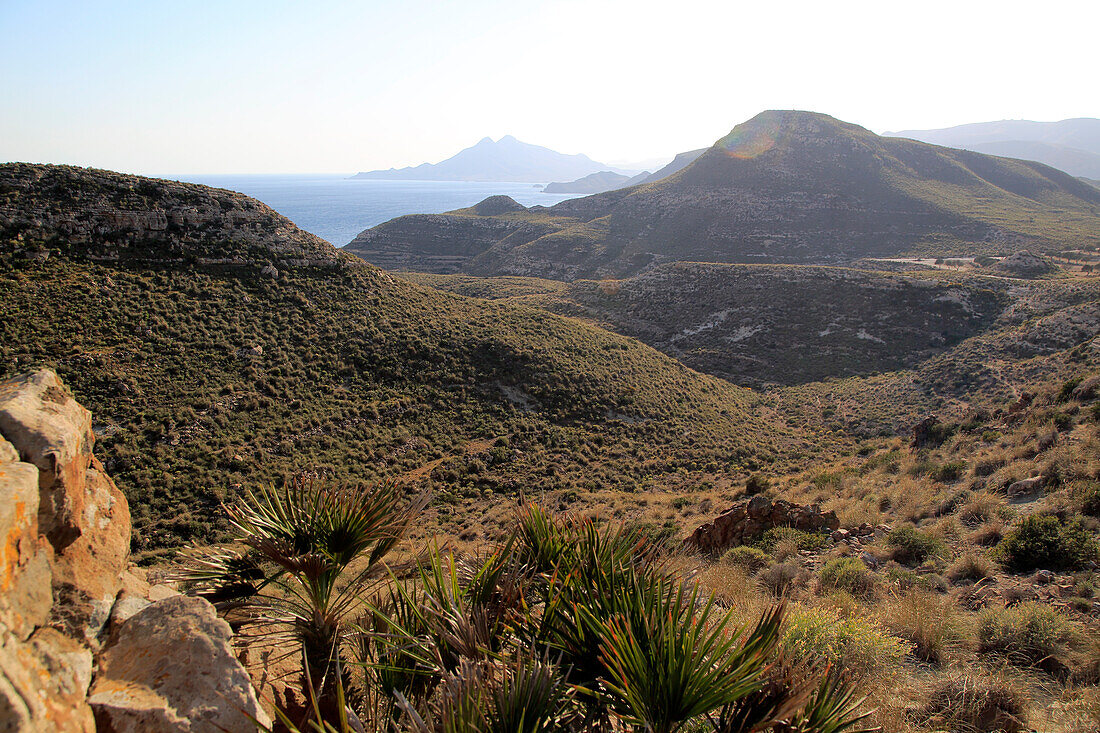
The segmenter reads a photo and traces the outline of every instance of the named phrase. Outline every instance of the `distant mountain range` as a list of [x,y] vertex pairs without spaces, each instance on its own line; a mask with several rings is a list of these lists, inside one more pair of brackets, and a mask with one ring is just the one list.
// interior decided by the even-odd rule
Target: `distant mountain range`
[[556,182],[548,184],[543,191],[547,193],[572,193],[595,194],[660,180],[684,168],[705,152],[706,148],[680,153],[669,163],[655,173],[645,171],[634,176],[627,176],[608,171],[592,174],[568,183]]
[[1100,190],[1042,163],[1008,159],[880,135],[826,115],[800,111],[768,111],[740,125],[677,172],[650,183],[495,216],[480,216],[473,208],[442,215],[401,217],[361,233],[346,249],[384,268],[443,273],[535,276],[564,280],[630,277],[667,262],[848,264],[864,257],[1002,255],[1028,248],[1039,252],[1100,245]]
[[568,155],[540,146],[525,143],[508,134],[495,142],[488,137],[437,164],[426,163],[413,167],[356,173],[352,178],[384,180],[428,180],[521,182],[544,183],[550,181],[572,180],[588,175],[607,171],[628,177],[639,172],[614,167],[595,161],[583,154]]
[[909,138],[929,143],[965,149],[993,155],[1039,161],[1075,176],[1093,179],[1100,179],[1100,118],[1076,118],[1053,122],[1042,122],[1015,120],[966,124],[948,128],[925,130],[909,130],[885,133],[889,136]]

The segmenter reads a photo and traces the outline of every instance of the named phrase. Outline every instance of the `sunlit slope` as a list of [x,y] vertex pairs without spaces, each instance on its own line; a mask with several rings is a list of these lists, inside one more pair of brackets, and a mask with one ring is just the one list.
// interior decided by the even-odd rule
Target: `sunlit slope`
[[[296,265],[276,256],[277,276],[250,260],[202,265],[193,254],[217,252],[218,243],[187,227],[146,240],[149,247],[179,255],[172,259],[115,258],[116,229],[93,232],[77,248],[63,231],[37,227],[36,238],[5,238],[0,252],[0,374],[53,365],[97,418],[98,453],[132,502],[136,549],[149,549],[213,533],[213,507],[226,494],[280,479],[288,472],[312,468],[339,481],[402,475],[464,451],[469,441],[496,440],[497,454],[445,479],[425,472],[418,483],[434,487],[444,503],[550,491],[590,480],[607,486],[680,472],[735,470],[744,462],[783,458],[802,440],[751,393],[694,371],[631,339],[539,310],[443,293],[402,281],[333,251],[326,267]],[[87,217],[80,204],[58,197],[51,204],[60,222]],[[246,235],[226,225],[216,236],[233,241]],[[126,251],[141,252],[143,239],[127,236]],[[96,172],[97,185],[111,187],[111,178]]]
[[811,112],[770,110],[737,127],[688,166],[667,178],[646,184],[493,217],[478,216],[472,209],[434,217],[401,217],[360,234],[346,249],[382,266],[421,271],[534,276],[568,280],[629,276],[669,261],[749,263],[845,264],[861,257],[920,253],[945,255],[1006,254],[1025,248],[1042,251],[1100,245],[1100,192],[1078,180],[1041,164],[877,136],[864,128]]

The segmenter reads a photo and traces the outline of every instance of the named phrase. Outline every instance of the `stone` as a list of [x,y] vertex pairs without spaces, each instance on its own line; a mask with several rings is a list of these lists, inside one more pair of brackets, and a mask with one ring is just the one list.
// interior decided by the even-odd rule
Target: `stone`
[[860,552],[859,558],[869,569],[874,570],[878,568],[880,563],[877,557],[876,557],[867,551]]
[[199,733],[256,730],[251,717],[268,727],[270,719],[260,707],[248,676],[230,647],[231,630],[228,624],[218,617],[213,606],[203,599],[178,595],[153,603],[135,614],[121,626],[114,641],[105,647],[99,658],[99,673],[88,697],[100,729],[124,733],[154,730]]
[[53,601],[52,584],[52,549],[47,540],[39,535],[38,528],[39,485],[37,468],[31,464],[20,462],[14,448],[4,439],[0,438],[0,543],[0,622],[21,640],[26,639],[33,630],[47,621]]
[[937,415],[931,415],[923,419],[912,428],[912,435],[911,448],[919,448],[929,444],[935,442],[935,427],[940,423]]
[[782,500],[772,501],[762,495],[757,495],[746,501],[738,502],[713,520],[699,527],[683,543],[704,552],[717,554],[731,547],[755,541],[767,530],[777,527],[791,527],[810,532],[839,530],[839,521],[833,511],[822,512],[818,505],[802,506]]
[[27,642],[21,642],[5,630],[0,629],[0,730],[38,733],[46,731],[92,733],[95,725],[91,709],[85,702],[85,696],[92,672],[92,651],[54,629],[44,628],[35,632]]
[[128,563],[131,528],[128,503],[92,453],[94,442],[90,413],[76,402],[54,372],[45,370],[0,382],[0,434],[15,448],[23,461],[37,467],[39,496],[37,511],[37,532],[48,540],[53,552],[52,584],[55,603],[50,622],[77,638],[94,645],[120,588],[120,576]]
[[1052,571],[1043,569],[1036,572],[1035,577],[1035,582],[1041,585],[1046,585],[1054,582],[1055,576]]
[[260,272],[261,276],[266,277],[273,279],[277,279],[280,273],[279,273],[278,269],[273,266],[269,264],[263,267]]
[[846,529],[841,528],[833,532],[831,536],[832,541],[837,542],[841,542],[849,538],[850,532]]
[[1009,499],[1017,499],[1034,495],[1044,486],[1044,480],[1042,476],[1038,476],[1014,482],[1008,486],[1006,492]]

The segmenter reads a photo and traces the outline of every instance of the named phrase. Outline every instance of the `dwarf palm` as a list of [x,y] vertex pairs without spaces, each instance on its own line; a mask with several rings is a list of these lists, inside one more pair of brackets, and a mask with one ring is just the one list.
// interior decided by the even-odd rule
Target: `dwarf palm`
[[257,493],[247,492],[240,500],[225,508],[235,549],[212,551],[205,549],[191,551],[182,577],[222,608],[241,608],[243,621],[281,627],[301,643],[309,675],[315,682],[323,680],[338,650],[341,633],[383,558],[392,550],[424,505],[421,501],[406,502],[400,489],[391,482],[372,487],[333,487],[307,476],[288,481],[283,488],[265,488]]

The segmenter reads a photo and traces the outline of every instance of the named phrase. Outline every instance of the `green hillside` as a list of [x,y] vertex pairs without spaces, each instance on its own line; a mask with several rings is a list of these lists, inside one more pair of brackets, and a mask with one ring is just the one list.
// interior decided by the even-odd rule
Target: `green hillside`
[[[437,490],[441,518],[449,507],[550,491],[570,492],[665,477],[669,486],[706,475],[737,474],[745,466],[787,457],[801,440],[751,393],[693,371],[636,341],[536,309],[465,298],[413,285],[333,251],[326,267],[296,266],[269,250],[278,276],[262,275],[257,262],[200,263],[191,254],[217,249],[200,228],[182,227],[148,236],[148,253],[177,252],[179,262],[141,256],[142,240],[135,234],[118,245],[114,230],[65,248],[65,232],[38,226],[34,237],[51,245],[51,256],[41,262],[39,245],[7,234],[0,250],[0,377],[45,365],[54,367],[97,418],[98,454],[128,497],[135,517],[135,549],[147,550],[217,533],[211,521],[217,501],[243,487],[279,481],[287,472],[310,469],[344,480],[396,476]],[[103,201],[128,197],[132,178],[87,171]],[[138,185],[160,188],[156,206],[170,210],[196,188],[138,178]],[[50,198],[58,221],[81,220],[89,215],[82,203]],[[47,194],[31,185],[5,205],[9,222],[23,200],[39,204]],[[243,241],[249,230],[217,229],[218,241]],[[282,217],[267,212],[272,224],[309,240]],[[236,218],[239,199],[224,210],[226,222]],[[81,178],[79,169],[64,169],[65,176]],[[95,216],[115,216],[108,206]],[[199,187],[200,196],[222,195]]]
[[468,209],[448,215],[401,217],[362,233],[346,249],[379,266],[429,272],[535,276],[566,280],[629,276],[669,261],[748,263],[846,264],[860,258],[921,254],[944,255],[1005,255],[1025,248],[1046,251],[1100,246],[1100,193],[1082,182],[1044,165],[880,136],[820,113],[770,110],[737,127],[683,170],[651,183],[493,217],[480,217]]

